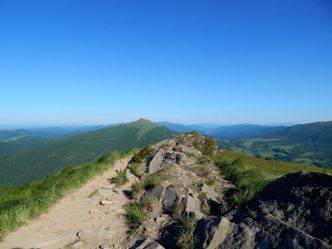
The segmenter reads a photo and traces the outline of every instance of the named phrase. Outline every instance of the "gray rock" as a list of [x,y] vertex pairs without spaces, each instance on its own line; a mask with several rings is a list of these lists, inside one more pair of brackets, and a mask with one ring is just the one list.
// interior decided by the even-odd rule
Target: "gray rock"
[[145,249],[165,249],[165,248],[155,241],[154,241],[150,243],[145,247],[143,248]]
[[146,204],[149,200],[153,200],[160,201],[160,200],[165,188],[162,186],[156,186],[151,189],[146,191],[142,196],[140,200],[141,204]]
[[172,213],[176,205],[176,204],[180,202],[180,195],[178,191],[175,187],[171,186],[168,186],[166,189],[163,199],[163,206],[165,211],[170,214]]
[[147,172],[149,173],[153,173],[157,172],[163,168],[164,166],[162,163],[166,154],[166,152],[163,148],[157,150],[148,158],[147,163]]
[[210,199],[214,201],[218,201],[217,200],[216,192],[213,189],[213,188],[209,186],[204,183],[203,183],[200,185],[201,191],[205,193],[208,199]]
[[204,215],[201,211],[200,206],[201,206],[201,202],[199,198],[198,199],[198,194],[193,192],[189,191],[183,201],[184,202],[185,210],[185,214],[189,217],[195,217],[196,219],[200,219],[204,217]]
[[179,144],[173,148],[175,149],[175,150],[186,154],[190,156],[192,156],[196,158],[198,158],[202,157],[202,153],[200,151],[193,147],[189,147],[181,144]]
[[195,246],[195,248],[199,249],[200,248],[212,249],[216,248],[224,242],[227,236],[231,233],[234,228],[234,224],[230,223],[226,218],[222,217],[215,217],[211,216],[200,220],[197,224],[197,240]]
[[157,242],[150,239],[146,239],[142,244],[135,248],[140,249],[166,249],[162,246]]

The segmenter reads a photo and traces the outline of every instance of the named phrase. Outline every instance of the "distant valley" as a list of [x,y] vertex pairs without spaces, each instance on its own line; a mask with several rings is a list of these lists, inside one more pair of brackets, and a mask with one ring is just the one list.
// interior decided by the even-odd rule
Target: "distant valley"
[[203,134],[215,137],[222,148],[232,150],[243,152],[247,154],[268,159],[290,161],[308,165],[313,165],[321,167],[332,168],[332,122],[318,122],[300,125],[286,126],[267,126],[246,124],[215,127],[212,128],[201,126],[176,124],[167,122],[161,122],[164,126],[179,132],[185,132],[191,130],[195,130]]

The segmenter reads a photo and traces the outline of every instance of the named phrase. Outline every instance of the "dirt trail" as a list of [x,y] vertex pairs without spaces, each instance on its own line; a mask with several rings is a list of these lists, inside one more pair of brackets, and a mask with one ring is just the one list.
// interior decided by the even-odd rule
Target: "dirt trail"
[[[45,248],[49,249],[68,248],[126,248],[125,244],[127,227],[125,219],[123,205],[129,201],[123,192],[129,190],[131,185],[137,178],[127,171],[129,182],[123,186],[117,188],[110,182],[110,178],[116,175],[116,171],[126,168],[129,158],[116,161],[115,165],[101,175],[94,178],[79,189],[69,194],[47,212],[41,215],[16,231],[7,236],[3,242],[0,242],[0,249],[18,249]],[[107,199],[113,202],[111,205],[100,205],[100,201]]]

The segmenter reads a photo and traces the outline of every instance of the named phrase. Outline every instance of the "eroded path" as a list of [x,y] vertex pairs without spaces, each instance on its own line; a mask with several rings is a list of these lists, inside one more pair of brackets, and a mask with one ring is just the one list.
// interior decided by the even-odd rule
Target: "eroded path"
[[[23,248],[21,249],[40,248],[54,249],[63,248],[125,248],[125,242],[127,235],[127,225],[124,215],[124,210],[123,206],[129,201],[124,192],[129,189],[132,184],[137,178],[127,170],[127,174],[129,182],[122,186],[117,188],[110,182],[110,178],[115,176],[117,171],[126,168],[129,158],[118,161],[108,170],[101,175],[94,178],[79,189],[69,194],[47,212],[41,215],[16,231],[8,235],[0,245],[0,249]],[[100,205],[101,200],[109,200],[108,205]]]

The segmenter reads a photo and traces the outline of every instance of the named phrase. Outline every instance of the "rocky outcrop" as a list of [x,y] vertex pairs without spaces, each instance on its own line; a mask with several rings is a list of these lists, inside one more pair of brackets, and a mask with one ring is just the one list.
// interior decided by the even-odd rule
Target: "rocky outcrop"
[[269,184],[258,194],[250,201],[245,205],[223,217],[207,217],[199,221],[196,232],[198,236],[196,246],[196,248],[237,248],[249,249],[252,248],[323,248],[332,248],[332,177],[327,175],[315,173],[300,172],[284,176]]
[[[178,248],[177,239],[182,233],[182,227],[184,222],[188,219],[194,219],[195,221],[201,219],[217,207],[223,204],[219,202],[220,196],[224,195],[222,186],[224,179],[218,174],[218,170],[216,166],[208,155],[204,153],[204,146],[210,141],[197,133],[187,133],[174,139],[166,140],[155,145],[150,146],[151,152],[147,155],[147,159],[142,161],[140,167],[145,169],[145,173],[140,178],[143,184],[146,179],[154,183],[147,182],[148,186],[144,185],[144,190],[139,195],[135,195],[135,200],[145,210],[147,218],[141,226],[141,229],[137,236],[134,244],[138,246],[132,248],[144,248],[149,245],[158,247],[160,245],[166,248]],[[209,147],[215,151],[218,147]],[[145,245],[137,241],[146,241]],[[212,181],[209,177],[214,177]],[[209,182],[209,186],[204,182]]]

